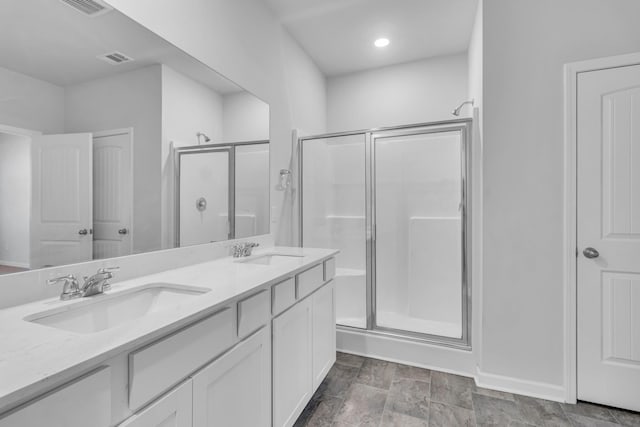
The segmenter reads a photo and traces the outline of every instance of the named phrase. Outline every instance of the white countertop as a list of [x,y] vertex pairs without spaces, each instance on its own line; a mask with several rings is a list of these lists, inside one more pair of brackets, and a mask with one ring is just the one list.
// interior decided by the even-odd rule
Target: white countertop
[[[111,294],[149,283],[161,282],[207,288],[212,290],[187,303],[138,318],[134,321],[95,333],[81,334],[25,321],[25,317],[41,312],[77,303],[81,300],[60,301],[58,297],[0,310],[0,413],[52,386],[81,374],[110,358],[174,331],[209,312],[213,313],[231,300],[250,293],[258,288],[272,285],[336,254],[336,250],[324,249],[276,247],[256,250],[252,258],[269,253],[297,255],[302,257],[274,265],[263,265],[240,262],[236,259],[228,257],[112,284]],[[115,272],[112,282],[118,278]]]

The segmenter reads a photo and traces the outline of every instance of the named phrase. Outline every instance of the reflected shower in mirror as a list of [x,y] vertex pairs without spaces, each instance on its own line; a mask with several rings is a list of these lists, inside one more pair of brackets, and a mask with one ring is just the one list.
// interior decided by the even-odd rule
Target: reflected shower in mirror
[[[248,142],[176,148],[175,153],[176,183],[176,213],[175,230],[177,247],[209,242],[246,237],[268,233],[269,183],[264,178],[269,172],[269,149],[268,141],[254,141]],[[209,200],[219,200],[213,206],[209,206]]]
[[[0,274],[144,252],[260,234],[269,233],[269,105],[116,10],[90,16],[59,0],[23,0],[6,3],[0,16],[0,144]],[[209,170],[215,183],[208,188],[182,188],[192,181],[180,179],[179,174],[196,176],[204,170]],[[180,232],[180,218],[187,217],[196,224],[202,213],[215,213],[215,219],[200,220],[200,228],[193,227],[194,238]],[[196,151],[192,148],[226,153],[226,158],[203,154],[191,157],[177,169],[176,153]],[[176,207],[181,197],[185,197],[185,213]]]

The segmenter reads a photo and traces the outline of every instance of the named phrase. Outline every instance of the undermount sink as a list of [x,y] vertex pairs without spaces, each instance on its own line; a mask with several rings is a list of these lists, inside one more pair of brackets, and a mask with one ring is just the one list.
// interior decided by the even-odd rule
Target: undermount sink
[[250,264],[269,265],[277,265],[282,264],[293,261],[299,261],[304,256],[298,255],[276,254],[264,254],[244,260],[238,261],[241,262]]
[[114,294],[104,294],[80,300],[76,303],[68,305],[62,308],[45,311],[28,316],[23,320],[51,327],[79,333],[92,333],[102,331],[134,320],[149,314],[169,309],[192,300],[209,291],[210,289],[204,288],[164,283],[152,283]]

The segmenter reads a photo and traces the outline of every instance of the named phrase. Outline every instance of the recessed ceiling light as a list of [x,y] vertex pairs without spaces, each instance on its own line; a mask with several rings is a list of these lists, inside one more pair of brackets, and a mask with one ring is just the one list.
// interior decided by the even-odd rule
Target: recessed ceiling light
[[388,46],[390,43],[389,39],[385,38],[380,38],[376,40],[375,40],[374,44],[375,46],[380,48]]

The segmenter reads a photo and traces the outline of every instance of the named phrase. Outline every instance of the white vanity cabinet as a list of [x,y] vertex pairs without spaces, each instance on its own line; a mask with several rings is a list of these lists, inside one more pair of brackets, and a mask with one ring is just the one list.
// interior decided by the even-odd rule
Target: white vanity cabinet
[[288,427],[293,425],[335,361],[336,346],[334,264],[332,259],[311,263],[305,271],[293,271],[274,283],[260,285],[196,316],[187,324],[128,349],[98,364],[95,369],[61,385],[0,416],[0,427],[44,426],[59,427],[201,427],[219,426],[238,427]]
[[192,398],[192,380],[189,379],[147,407],[137,414],[132,416],[118,426],[120,427],[192,427],[193,423]]
[[197,373],[193,377],[193,427],[227,426],[250,427],[267,427],[271,425],[271,356],[270,333],[266,326]]
[[86,427],[89,419],[92,427],[107,427],[111,425],[111,394],[110,371],[109,367],[104,367],[64,385],[38,398],[0,418],[0,427],[25,427],[36,426],[59,427]]
[[336,323],[335,300],[335,283],[332,281],[312,295],[312,360],[313,390],[317,389],[326,376],[336,360]]
[[[335,361],[336,353],[335,287],[333,280],[322,286],[322,278],[319,278],[321,287],[273,320],[273,427],[292,426],[327,374]],[[309,284],[305,281],[305,288],[310,288]]]
[[307,298],[292,307],[273,320],[273,427],[291,426],[300,414],[313,394],[312,385],[312,308],[311,299]]

